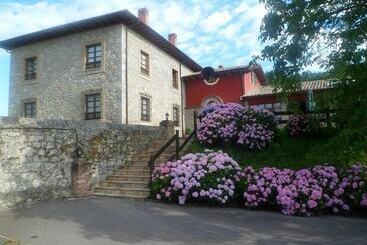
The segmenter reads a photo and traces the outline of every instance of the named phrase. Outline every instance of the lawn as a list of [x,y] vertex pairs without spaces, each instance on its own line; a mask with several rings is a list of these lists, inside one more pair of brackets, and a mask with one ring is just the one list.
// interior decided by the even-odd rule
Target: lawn
[[[297,169],[326,163],[335,166],[344,167],[358,162],[367,163],[367,129],[355,130],[346,130],[339,132],[334,129],[329,129],[323,128],[316,136],[307,138],[293,137],[289,136],[284,129],[278,129],[273,143],[268,148],[258,151],[250,151],[245,149],[240,146],[219,146],[208,148],[215,150],[222,150],[233,158],[242,166],[251,165],[255,168],[270,166],[282,168],[290,168]],[[196,140],[188,146],[186,152],[194,153],[198,152],[202,152],[209,147],[202,145]]]

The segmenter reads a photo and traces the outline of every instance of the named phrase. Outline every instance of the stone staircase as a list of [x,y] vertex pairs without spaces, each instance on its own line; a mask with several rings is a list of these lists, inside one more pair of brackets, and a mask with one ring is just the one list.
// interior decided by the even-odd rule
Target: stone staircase
[[[113,174],[107,176],[106,180],[102,181],[96,186],[93,189],[93,195],[134,198],[147,198],[149,195],[149,188],[148,188],[150,173],[148,163],[150,156],[159,150],[166,142],[166,140],[153,140],[147,148],[135,155],[132,160],[129,161],[119,169],[113,171]],[[173,142],[161,155],[155,162],[155,166],[163,162],[167,162],[170,157],[175,154],[175,143]],[[180,144],[183,144],[184,139],[180,137]]]

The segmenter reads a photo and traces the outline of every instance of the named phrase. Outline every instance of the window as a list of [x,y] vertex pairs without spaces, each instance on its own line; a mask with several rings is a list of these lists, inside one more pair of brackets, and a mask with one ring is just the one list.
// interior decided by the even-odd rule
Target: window
[[86,108],[85,119],[88,120],[92,120],[101,119],[101,94],[99,93],[94,93],[96,94],[91,94],[85,95]]
[[179,120],[180,122],[180,110],[178,106],[174,106],[173,109],[173,118],[174,126],[178,127],[180,125]]
[[90,69],[99,68],[101,67],[101,56],[102,58],[101,52],[102,52],[100,43],[96,44],[86,46],[86,54],[87,52],[86,59],[86,69]]
[[178,72],[174,69],[172,69],[172,84],[174,88],[178,89],[179,85],[178,87]]
[[29,80],[36,79],[37,73],[37,58],[35,57],[30,57],[32,58],[27,58],[25,61],[25,80]]
[[141,51],[141,74],[148,75],[149,75],[149,55],[143,51]]
[[251,80],[252,84],[256,84],[257,78],[255,73],[253,72],[251,72]]
[[150,121],[150,99],[146,97],[141,97],[141,120],[144,121]]
[[36,116],[36,102],[34,101],[30,102],[28,102],[24,103],[24,117],[29,118],[35,118]]

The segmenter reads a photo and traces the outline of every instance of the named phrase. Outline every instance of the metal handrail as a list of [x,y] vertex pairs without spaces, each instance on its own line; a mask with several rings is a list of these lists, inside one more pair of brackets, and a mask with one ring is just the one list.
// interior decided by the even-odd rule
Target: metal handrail
[[175,141],[175,154],[170,157],[169,160],[170,161],[174,159],[178,160],[180,151],[184,148],[189,141],[196,135],[197,129],[197,111],[194,111],[194,129],[192,133],[187,137],[181,146],[180,147],[179,136],[179,132],[180,131],[176,130],[175,135],[170,138],[155,154],[151,155],[150,159],[148,164],[150,169],[150,183],[152,180],[152,176],[154,169],[154,163],[157,158]]
[[154,163],[157,158],[159,158],[160,155],[175,141],[176,141],[176,154],[177,152],[177,143],[179,139],[179,132],[180,131],[176,130],[175,135],[170,138],[159,150],[150,157],[148,165],[149,165],[150,171],[150,181],[151,181],[154,168]]

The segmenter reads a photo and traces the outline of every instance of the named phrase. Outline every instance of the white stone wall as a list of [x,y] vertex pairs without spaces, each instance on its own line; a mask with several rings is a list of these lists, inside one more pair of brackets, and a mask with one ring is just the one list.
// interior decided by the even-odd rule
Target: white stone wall
[[[85,111],[84,92],[101,91],[103,98],[103,105],[102,116],[103,120],[121,123],[123,121],[121,108],[122,80],[122,67],[121,60],[123,59],[122,44],[122,25],[109,26],[111,27],[102,28],[63,37],[40,42],[17,48],[11,51],[11,57],[10,88],[9,101],[9,116],[23,116],[23,102],[30,99],[35,99],[37,102],[37,119],[64,119],[83,120]],[[101,69],[90,71],[85,71],[84,66],[85,46],[89,44],[97,43],[101,42],[103,46],[103,64]],[[37,80],[24,80],[24,58],[37,56]]]
[[[174,105],[179,106],[181,111],[182,109],[181,83],[179,81],[179,88],[177,89],[172,86],[172,68],[179,72],[180,72],[180,62],[175,59],[146,40],[134,32],[129,30],[128,35],[128,105],[129,123],[143,125],[157,125],[163,120],[165,120],[165,114],[169,113],[169,119],[172,120],[173,108]],[[151,99],[151,121],[147,122],[141,121],[140,108],[140,101],[141,95],[149,96]],[[149,76],[141,75],[140,68],[140,52],[141,50],[149,54],[150,64],[150,72]],[[181,65],[181,76],[189,75],[192,71],[183,65]],[[175,129],[182,130],[182,120],[180,120],[180,126]],[[180,112],[180,117],[182,117],[184,113]]]

